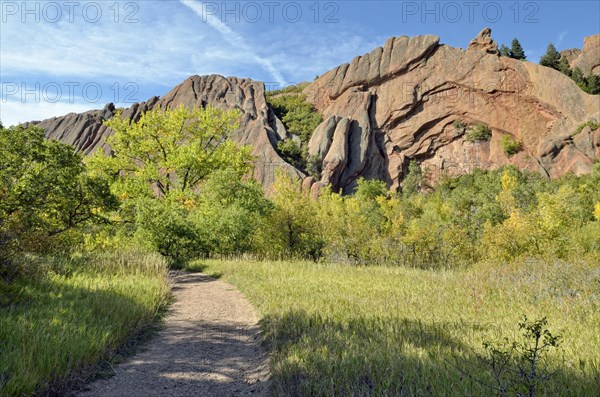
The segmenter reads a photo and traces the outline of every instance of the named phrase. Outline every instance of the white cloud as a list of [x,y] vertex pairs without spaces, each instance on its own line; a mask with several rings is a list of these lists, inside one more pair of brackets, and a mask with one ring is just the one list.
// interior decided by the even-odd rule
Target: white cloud
[[[122,81],[135,81],[139,83],[166,84],[171,86],[187,77],[181,70],[189,63],[189,50],[199,47],[206,38],[202,31],[202,27],[194,26],[193,35],[185,19],[185,14],[177,13],[169,2],[139,2],[140,6],[137,23],[115,23],[108,7],[113,3],[102,3],[105,17],[95,23],[89,23],[79,17],[72,22],[66,17],[55,23],[42,20],[39,24],[32,21],[23,23],[20,18],[8,18],[2,24],[2,34],[0,39],[2,72],[3,76],[40,75],[58,77],[76,77],[82,79],[95,79],[116,78]],[[156,18],[154,14],[159,14],[161,18]]]
[[[234,26],[223,23],[217,16],[203,14],[205,3],[193,0],[179,0],[182,2],[148,1],[132,3],[138,5],[137,23],[114,23],[111,8],[115,3],[121,6],[130,3],[94,2],[102,5],[105,17],[96,23],[81,21],[81,15],[72,22],[66,17],[56,23],[22,23],[20,17],[9,18],[0,25],[0,80],[20,84],[25,83],[29,87],[39,83],[55,82],[61,86],[68,82],[99,83],[107,94],[115,83],[122,87],[130,81],[140,88],[136,100],[144,100],[153,95],[161,95],[192,74],[219,74],[246,77],[282,85],[307,80],[382,44],[385,38],[365,40],[359,27],[315,24],[307,19],[305,23],[294,24],[279,20],[272,24],[264,18],[260,23],[249,23],[242,21]],[[2,101],[0,119],[6,124],[50,117],[74,111],[78,112],[94,108],[101,108],[104,103],[72,102],[47,103]],[[120,102],[112,98],[102,96],[103,102]]]

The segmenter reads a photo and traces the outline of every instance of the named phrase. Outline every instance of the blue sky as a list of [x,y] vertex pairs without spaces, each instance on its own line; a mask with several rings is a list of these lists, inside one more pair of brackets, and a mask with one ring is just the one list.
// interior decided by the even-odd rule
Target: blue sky
[[600,1],[336,1],[260,1],[236,2],[184,0],[156,1],[16,1],[0,0],[0,120],[6,125],[103,107],[105,103],[114,102],[121,106],[145,100],[154,95],[162,95],[189,76],[215,73],[230,76],[248,77],[265,82],[269,89],[312,79],[317,75],[383,44],[389,36],[432,34],[440,36],[442,43],[464,48],[483,27],[491,27],[495,41],[508,44],[517,36],[530,60],[537,62],[551,41],[560,49],[582,48],[584,36],[600,33]]

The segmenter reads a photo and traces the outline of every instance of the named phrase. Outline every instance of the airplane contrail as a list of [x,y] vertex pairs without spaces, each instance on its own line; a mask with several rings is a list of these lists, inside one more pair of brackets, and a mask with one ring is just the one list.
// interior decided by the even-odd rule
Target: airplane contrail
[[269,72],[272,76],[282,87],[287,85],[286,81],[283,76],[270,60],[260,56],[248,45],[246,43],[243,37],[228,26],[211,13],[207,12],[206,5],[200,1],[192,0],[180,0],[181,3],[192,10],[196,14],[209,24],[212,27],[219,32],[226,41],[235,47],[249,54],[253,60]]

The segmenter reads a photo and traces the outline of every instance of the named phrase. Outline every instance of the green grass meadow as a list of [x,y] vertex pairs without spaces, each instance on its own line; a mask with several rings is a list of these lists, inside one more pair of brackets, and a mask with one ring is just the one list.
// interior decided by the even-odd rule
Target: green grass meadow
[[600,267],[591,264],[535,261],[508,265],[478,265],[465,270],[424,270],[395,267],[361,267],[303,262],[200,261],[190,265],[190,270],[203,270],[237,286],[260,312],[264,342],[271,355],[272,391],[275,396],[488,396],[492,393],[478,382],[494,383],[475,353],[481,354],[483,340],[516,339],[519,335],[517,324],[523,315],[533,318],[548,317],[548,329],[563,336],[561,347],[549,353],[547,367],[555,373],[540,396],[600,396]]
[[0,281],[0,396],[14,396],[38,394],[52,394],[59,395],[72,385],[94,375],[98,363],[111,357],[121,347],[157,320],[159,312],[167,305],[170,292],[165,261],[157,255],[108,255],[101,258],[43,261],[37,267],[40,274],[24,276],[10,282]]

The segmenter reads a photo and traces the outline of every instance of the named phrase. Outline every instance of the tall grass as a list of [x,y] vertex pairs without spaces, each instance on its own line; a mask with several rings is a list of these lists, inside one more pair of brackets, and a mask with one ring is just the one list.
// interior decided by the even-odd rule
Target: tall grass
[[240,288],[261,313],[264,342],[270,348],[273,392],[276,396],[334,396],[338,395],[377,396],[486,396],[494,394],[465,374],[490,384],[494,382],[475,355],[482,353],[483,340],[516,339],[518,335],[517,323],[524,313],[530,318],[548,317],[550,330],[564,336],[562,347],[549,355],[549,368],[556,372],[541,395],[554,396],[600,396],[600,268],[597,264],[553,262],[541,262],[500,265],[481,264],[466,270],[440,271],[384,267],[355,267],[297,262],[208,261],[195,263],[192,268],[200,268],[222,277]]
[[97,363],[105,358],[155,320],[158,312],[167,304],[170,289],[164,260],[159,255],[137,254],[109,254],[92,258],[69,259],[65,258],[43,260],[31,266],[38,269],[33,277],[22,277],[10,282],[0,281],[0,396],[15,396],[50,393],[60,393],[78,377],[88,375]]

